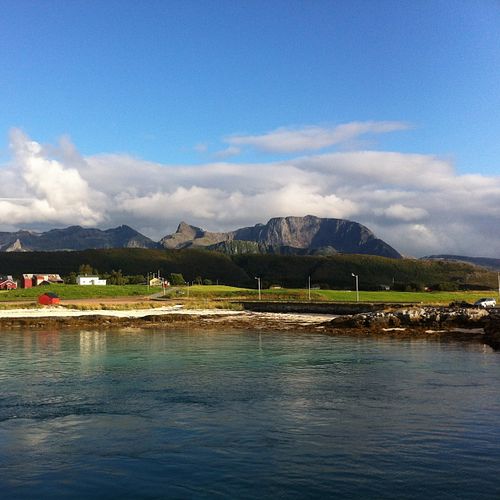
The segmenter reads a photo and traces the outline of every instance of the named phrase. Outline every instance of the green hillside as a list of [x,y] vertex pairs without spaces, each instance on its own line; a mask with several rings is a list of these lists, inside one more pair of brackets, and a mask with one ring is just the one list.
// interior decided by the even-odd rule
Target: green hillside
[[496,274],[482,268],[459,262],[430,261],[410,259],[394,259],[363,255],[341,254],[330,256],[299,256],[247,255],[233,256],[233,261],[246,272],[248,276],[260,276],[265,284],[276,284],[287,287],[303,287],[310,275],[312,284],[319,284],[323,287],[342,289],[351,289],[353,285],[353,273],[359,276],[359,285],[361,289],[373,290],[387,286],[404,290],[410,288],[418,289],[425,286],[445,289],[468,288],[495,288],[497,284]]
[[18,279],[24,273],[58,273],[64,276],[77,272],[81,265],[87,264],[101,273],[109,273],[114,270],[121,270],[124,275],[145,275],[159,270],[164,277],[174,273],[181,273],[188,282],[200,278],[223,284],[251,287],[255,286],[255,277],[260,277],[264,288],[274,284],[290,288],[303,288],[311,276],[311,282],[324,288],[341,289],[352,289],[354,284],[352,273],[359,276],[360,289],[373,290],[388,286],[402,290],[419,290],[425,285],[434,289],[493,288],[498,287],[496,273],[466,263],[429,260],[394,259],[364,255],[341,254],[329,256],[289,256],[248,254],[229,256],[216,252],[196,249],[176,250],[150,249],[107,249],[97,250],[54,252],[16,252],[0,254],[0,274],[9,274]]
[[244,270],[237,266],[229,257],[217,252],[209,252],[202,250],[172,250],[138,249],[109,249],[59,252],[13,252],[0,254],[0,274],[10,274],[18,278],[24,273],[57,273],[62,276],[66,276],[73,272],[78,272],[80,265],[87,264],[102,273],[109,273],[114,270],[121,270],[124,275],[145,275],[159,270],[162,276],[168,276],[172,273],[182,273],[186,280],[193,280],[199,277],[221,283],[243,285],[248,283],[249,279]]

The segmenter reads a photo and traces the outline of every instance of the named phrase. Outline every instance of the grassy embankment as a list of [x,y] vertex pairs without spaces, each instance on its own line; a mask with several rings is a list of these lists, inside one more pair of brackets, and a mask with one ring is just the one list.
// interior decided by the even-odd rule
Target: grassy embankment
[[[62,285],[23,289],[0,292],[0,308],[2,303],[7,304],[11,301],[35,301],[38,296],[47,291],[55,292],[65,301],[84,299],[109,299],[123,297],[129,297],[148,307],[146,300],[154,294],[163,299],[163,294],[160,288],[149,288],[144,285],[124,285],[90,286]],[[165,291],[165,298],[194,307],[219,307],[228,306],[230,300],[258,300],[258,293],[257,289],[251,289],[218,285],[196,285],[192,286],[174,287]],[[479,291],[439,292],[360,291],[360,301],[369,302],[417,303],[436,304],[447,304],[453,301],[465,301],[472,303],[484,296],[491,296],[496,297],[496,293]],[[306,289],[284,289],[266,289],[261,291],[262,300],[297,301],[307,301],[309,296]],[[357,300],[355,291],[331,290],[311,290],[311,301],[322,301],[353,302]]]
[[[495,293],[480,291],[434,292],[408,292],[386,291],[360,291],[359,295],[360,301],[369,302],[418,303],[435,304],[448,304],[454,301],[464,301],[472,303],[484,296],[496,296]],[[167,292],[167,297],[187,298],[189,292],[189,298],[205,299],[209,300],[222,299],[235,300],[239,299],[258,300],[258,291],[254,289],[248,289],[224,286],[199,286],[188,287],[179,287]],[[261,292],[263,300],[304,301],[308,301],[308,289],[266,289]],[[320,301],[356,302],[356,292],[340,290],[311,290],[311,301]]]

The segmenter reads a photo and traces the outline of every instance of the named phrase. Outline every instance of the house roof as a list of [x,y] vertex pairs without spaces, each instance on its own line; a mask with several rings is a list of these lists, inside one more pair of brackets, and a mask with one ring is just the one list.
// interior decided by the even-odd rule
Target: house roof
[[59,274],[49,273],[25,273],[24,275],[23,273],[23,278],[27,278],[30,279],[34,277],[38,278],[38,279],[47,277],[46,278],[49,280],[58,280],[63,281]]

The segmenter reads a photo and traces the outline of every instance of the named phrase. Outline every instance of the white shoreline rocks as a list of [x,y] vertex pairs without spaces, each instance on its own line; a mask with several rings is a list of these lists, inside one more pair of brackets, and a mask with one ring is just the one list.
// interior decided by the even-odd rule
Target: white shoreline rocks
[[449,307],[414,306],[395,309],[356,314],[349,316],[339,316],[330,321],[329,325],[334,328],[339,328],[381,330],[391,328],[409,327],[436,328],[441,329],[472,328],[483,327],[489,315],[488,311],[484,309],[459,307]]
[[331,334],[396,336],[401,338],[422,337],[435,337],[466,341],[478,341],[491,347],[495,350],[500,350],[500,309],[485,309],[468,306],[468,307],[452,305],[446,307],[418,306],[394,308],[378,311],[347,316],[338,316],[325,324],[325,331]]

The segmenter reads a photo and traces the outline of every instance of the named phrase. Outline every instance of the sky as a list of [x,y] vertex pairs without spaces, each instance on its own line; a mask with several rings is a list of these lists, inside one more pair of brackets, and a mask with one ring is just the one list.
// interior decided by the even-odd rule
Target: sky
[[127,224],[156,240],[173,231],[181,220],[211,230],[227,230],[267,221],[270,217],[311,215],[349,219],[362,223],[401,252],[410,256],[444,253],[500,257],[500,154],[500,2],[496,0],[371,0],[259,1],[3,0],[0,27],[0,232],[22,229],[40,230],[71,225],[106,228]]

